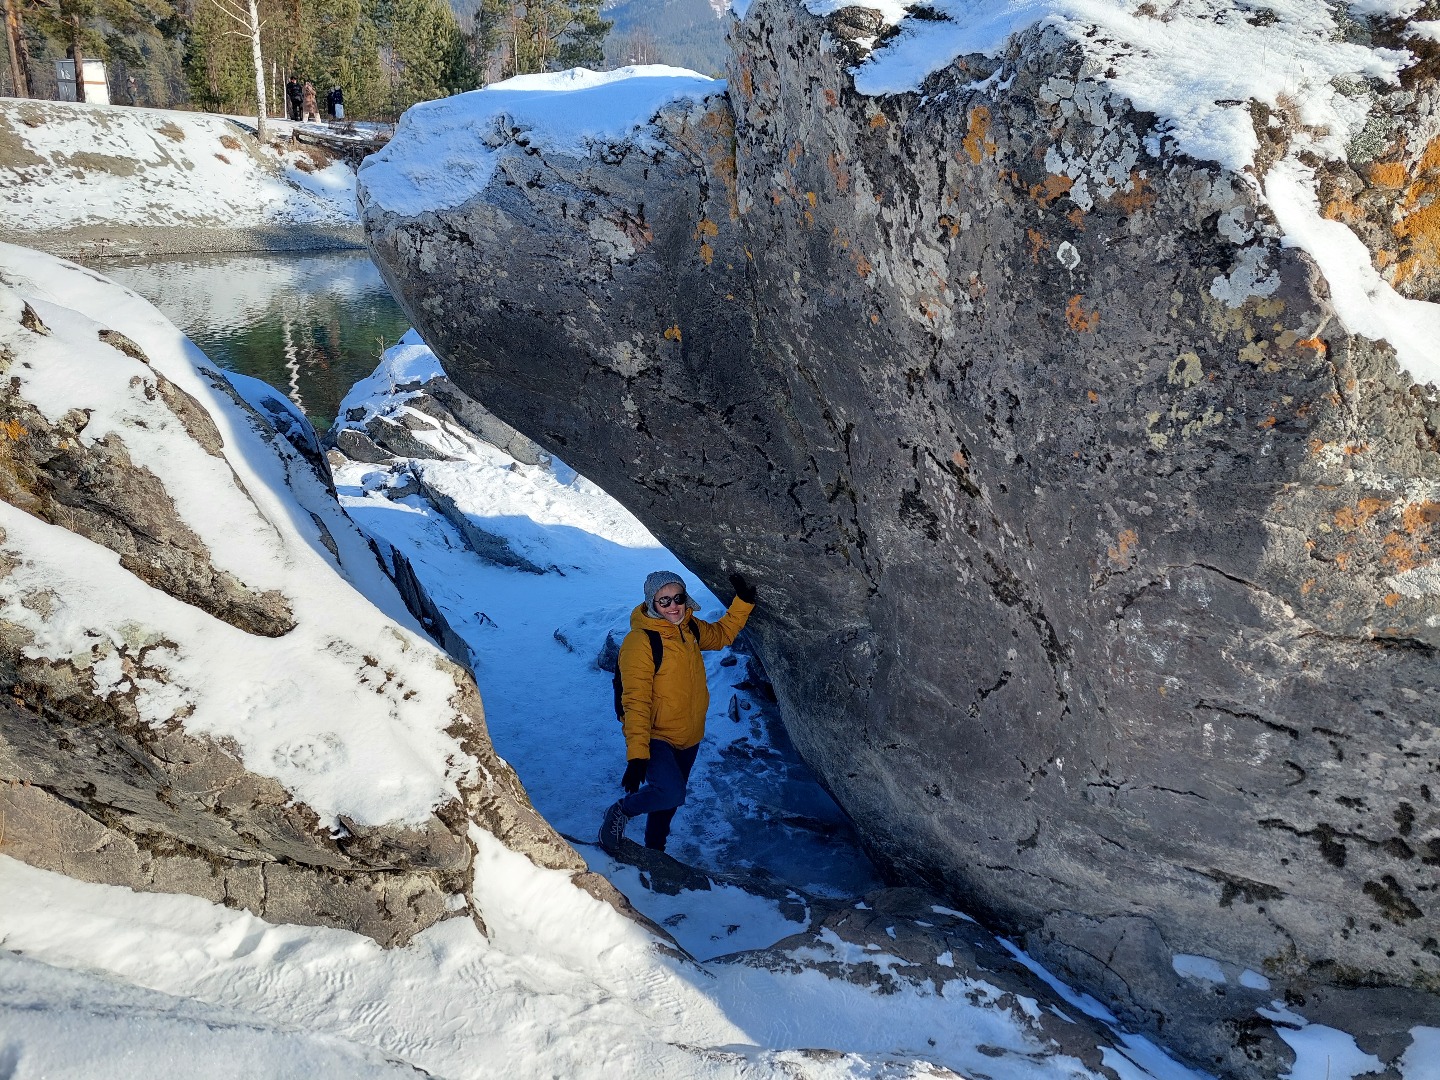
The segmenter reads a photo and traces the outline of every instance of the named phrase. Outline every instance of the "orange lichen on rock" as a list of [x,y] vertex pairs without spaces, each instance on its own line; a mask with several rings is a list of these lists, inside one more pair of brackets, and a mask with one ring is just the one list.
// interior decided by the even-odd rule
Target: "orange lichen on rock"
[[1440,266],[1440,182],[1436,182],[1435,190],[1430,193],[1436,200],[1423,207],[1405,214],[1393,229],[1396,237],[1407,244],[1406,255],[1395,262],[1394,277],[1395,284],[1402,284],[1422,269]]
[[857,273],[862,278],[868,278],[873,268],[868,259],[861,253],[857,251],[852,253],[851,257]]
[[705,218],[701,218],[696,227],[693,238],[700,241],[699,252],[701,259],[707,266],[711,265],[714,253],[712,247],[708,241],[718,235],[718,227],[716,223]]
[[20,423],[17,420],[11,419],[4,422],[0,427],[0,431],[11,441],[17,441],[29,433],[27,429]]
[[887,125],[888,121],[882,113],[877,113],[869,119],[869,126],[872,130],[881,128]]
[[1411,535],[1424,530],[1432,529],[1440,520],[1440,504],[1426,499],[1408,505],[1403,509],[1401,517],[1402,528]]
[[1074,180],[1067,176],[1056,174],[1048,174],[1044,181],[1029,188],[1030,198],[1043,208],[1047,208],[1055,201],[1068,193],[1073,188]]
[[1311,337],[1297,342],[1297,347],[1310,349],[1323,356],[1328,352],[1328,345],[1324,340],[1318,337]]
[[1430,141],[1414,168],[1408,171],[1402,162],[1389,162],[1372,165],[1368,177],[1375,187],[1399,191],[1399,197],[1391,212],[1391,232],[1398,242],[1399,251],[1381,266],[1392,284],[1400,286],[1409,280],[1423,274],[1433,281],[1440,266],[1440,136]]
[[1132,170],[1129,179],[1129,186],[1114,197],[1113,201],[1120,206],[1127,215],[1132,215],[1138,211],[1150,208],[1157,200],[1157,196],[1150,188],[1149,179],[1138,170]]
[[1401,599],[1400,593],[1390,592],[1383,597],[1383,601],[1387,607],[1395,607]]
[[1399,189],[1403,187],[1408,179],[1405,167],[1401,162],[1374,163],[1369,170],[1369,181],[1373,186]]
[[682,341],[682,331],[677,323],[666,329],[663,336],[668,340],[678,341]]
[[1107,556],[1116,567],[1126,567],[1130,565],[1134,553],[1138,547],[1139,541],[1137,531],[1127,528],[1119,533],[1116,543],[1108,549]]
[[1426,561],[1431,548],[1429,543],[1411,543],[1409,539],[1398,531],[1393,531],[1384,538],[1384,552],[1381,562],[1392,572],[1401,573],[1413,569]]
[[1029,240],[1032,263],[1038,265],[1041,252],[1048,249],[1050,245],[1039,231],[1032,228],[1027,228],[1027,235]]
[[1084,297],[1080,294],[1076,294],[1068,301],[1065,313],[1069,327],[1076,332],[1089,333],[1095,330],[1100,320],[1099,311],[1085,312],[1082,303]]
[[1360,500],[1354,507],[1344,506],[1335,511],[1333,517],[1336,526],[1347,533],[1363,527],[1378,514],[1393,504],[1393,500],[1373,497],[1368,497]]
[[715,107],[707,111],[699,121],[699,126],[708,138],[702,148],[711,165],[712,172],[720,178],[725,188],[729,205],[729,215],[732,221],[738,218],[739,211],[734,119],[733,112],[728,108]]
[[995,142],[988,138],[991,128],[992,120],[990,110],[984,106],[978,106],[970,110],[968,117],[968,130],[962,141],[963,148],[974,164],[979,164],[983,158],[995,156],[997,149]]

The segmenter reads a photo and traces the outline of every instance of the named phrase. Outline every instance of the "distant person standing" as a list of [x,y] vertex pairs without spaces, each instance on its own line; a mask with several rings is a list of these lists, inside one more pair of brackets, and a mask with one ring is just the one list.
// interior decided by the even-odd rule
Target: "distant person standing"
[[344,113],[343,90],[337,85],[331,89],[329,96],[332,116],[337,120],[344,120]]
[[303,94],[303,90],[297,78],[292,75],[286,82],[286,96],[289,107],[289,119],[298,122],[301,118],[301,113]]
[[303,84],[302,97],[302,120],[319,122],[316,90],[313,84],[308,80]]

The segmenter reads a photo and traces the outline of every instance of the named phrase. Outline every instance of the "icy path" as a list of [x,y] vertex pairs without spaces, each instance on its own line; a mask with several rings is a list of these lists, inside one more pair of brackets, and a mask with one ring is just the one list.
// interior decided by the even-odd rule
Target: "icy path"
[[[609,634],[624,635],[645,574],[661,568],[682,574],[704,617],[717,618],[724,607],[608,495],[564,466],[527,466],[482,443],[465,447],[465,461],[413,463],[427,486],[444,492],[471,519],[548,573],[534,574],[483,560],[466,549],[456,530],[418,494],[395,498],[395,485],[409,479],[391,469],[354,463],[340,468],[336,478],[342,503],[363,530],[382,537],[402,553],[470,650],[495,747],[515,768],[537,808],[556,828],[581,844],[592,844],[602,811],[617,797],[625,753],[612,703],[611,675],[594,664]],[[740,688],[747,668],[727,651],[706,655],[712,695],[705,742],[692,777],[690,799],[676,818],[669,853],[691,866],[728,875],[760,866],[781,883],[824,896],[856,895],[880,884],[842,815],[789,750],[771,709]],[[736,890],[712,890],[675,899],[641,889],[637,872],[583,846],[586,858],[698,957],[769,945],[803,927],[780,916],[774,903]],[[738,721],[728,716],[734,696]]]

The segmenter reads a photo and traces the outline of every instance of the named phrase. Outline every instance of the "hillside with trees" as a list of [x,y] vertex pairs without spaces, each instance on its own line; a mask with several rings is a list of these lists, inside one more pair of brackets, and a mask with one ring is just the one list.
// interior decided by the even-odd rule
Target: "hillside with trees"
[[458,12],[444,0],[5,0],[8,60],[0,77],[0,93],[22,97],[59,98],[54,60],[73,57],[105,60],[112,103],[255,114],[262,86],[266,114],[285,115],[284,86],[291,75],[314,84],[321,102],[331,86],[343,89],[348,118],[393,120],[413,103],[472,89],[501,77],[578,66],[605,67],[605,39],[612,23],[601,16],[600,0],[463,0]]

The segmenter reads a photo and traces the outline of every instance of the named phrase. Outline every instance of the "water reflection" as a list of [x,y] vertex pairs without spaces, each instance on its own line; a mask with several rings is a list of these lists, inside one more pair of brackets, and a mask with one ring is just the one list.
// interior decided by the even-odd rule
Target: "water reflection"
[[185,255],[134,259],[107,259],[92,266],[151,301],[222,367],[255,376],[288,393],[322,431],[332,424],[339,402],[354,382],[372,373],[384,348],[396,342],[409,325],[365,251],[309,253]]

